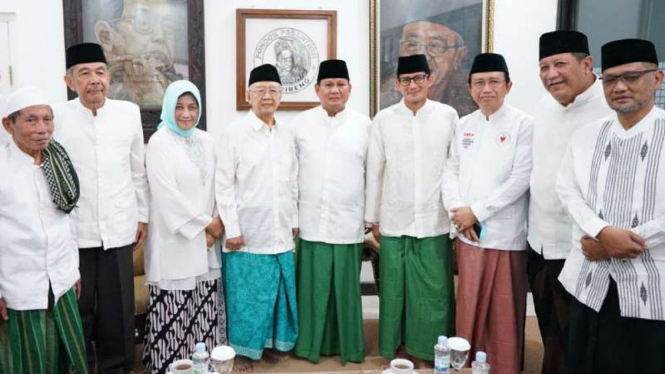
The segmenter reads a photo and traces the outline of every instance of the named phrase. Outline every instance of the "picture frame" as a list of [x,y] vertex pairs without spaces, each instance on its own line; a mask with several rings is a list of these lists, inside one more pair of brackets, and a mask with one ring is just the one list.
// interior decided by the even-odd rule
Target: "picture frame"
[[370,113],[373,117],[378,111],[399,102],[401,95],[395,86],[395,73],[399,56],[421,53],[426,55],[435,80],[430,88],[429,99],[452,105],[459,113],[460,117],[477,109],[467,90],[468,71],[473,58],[477,53],[493,51],[494,7],[495,0],[370,0]]
[[[204,0],[164,0],[160,3],[152,2],[138,5],[141,1],[134,2],[134,7],[125,6],[125,0],[63,0],[63,7],[65,38],[65,48],[83,42],[92,42],[102,45],[106,56],[111,80],[107,98],[133,101],[140,106],[145,143],[155,131],[160,119],[164,89],[174,80],[187,79],[194,83],[201,93],[203,111],[197,128],[206,130],[204,4]],[[76,98],[76,94],[68,89],[68,99]]]
[[247,110],[252,108],[246,99],[247,83],[251,70],[257,66],[267,63],[275,65],[278,70],[284,91],[279,110],[304,110],[320,105],[313,87],[316,82],[319,62],[336,57],[337,44],[337,11],[329,10],[240,9],[236,9],[236,110]]

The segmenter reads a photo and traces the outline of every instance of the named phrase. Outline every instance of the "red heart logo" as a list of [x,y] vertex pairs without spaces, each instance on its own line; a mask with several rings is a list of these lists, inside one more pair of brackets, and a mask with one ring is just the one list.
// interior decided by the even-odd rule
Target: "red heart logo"
[[504,142],[506,138],[506,136],[501,136],[500,139],[501,142]]

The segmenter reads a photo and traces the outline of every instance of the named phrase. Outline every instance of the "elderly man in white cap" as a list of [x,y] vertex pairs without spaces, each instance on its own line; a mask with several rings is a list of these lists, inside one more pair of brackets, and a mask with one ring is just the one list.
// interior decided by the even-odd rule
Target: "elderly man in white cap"
[[24,88],[9,96],[2,121],[4,129],[11,135],[11,141],[0,148],[0,373],[69,373],[71,368],[78,374],[87,373],[82,325],[77,306],[77,298],[80,293],[78,262],[78,250],[73,233],[69,215],[76,205],[79,195],[78,178],[71,162],[63,147],[51,138],[54,128],[52,109],[36,88]]
[[[9,142],[11,138],[10,137],[8,133],[3,129],[5,128],[0,128],[0,147],[4,146],[5,144]],[[6,97],[2,95],[0,95],[0,120],[5,114],[4,110],[6,102]]]

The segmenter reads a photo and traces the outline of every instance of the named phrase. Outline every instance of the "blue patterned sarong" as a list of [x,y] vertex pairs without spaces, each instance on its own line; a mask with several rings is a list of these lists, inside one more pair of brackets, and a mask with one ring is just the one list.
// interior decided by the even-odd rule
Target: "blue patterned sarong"
[[237,354],[255,360],[261,359],[264,347],[286,352],[293,349],[298,335],[294,256],[292,251],[275,255],[253,254],[242,252],[223,253],[223,277],[227,311],[227,323],[229,343],[235,350]]

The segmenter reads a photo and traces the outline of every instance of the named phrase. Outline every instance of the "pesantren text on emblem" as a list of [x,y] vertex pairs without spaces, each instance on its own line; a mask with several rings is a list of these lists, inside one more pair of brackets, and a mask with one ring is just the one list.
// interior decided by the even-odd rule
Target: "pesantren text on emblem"
[[319,53],[316,45],[310,36],[300,30],[288,27],[271,30],[260,39],[253,53],[253,67],[268,63],[274,65],[278,70],[285,94],[295,93],[304,90],[313,82],[315,82],[319,63]]

